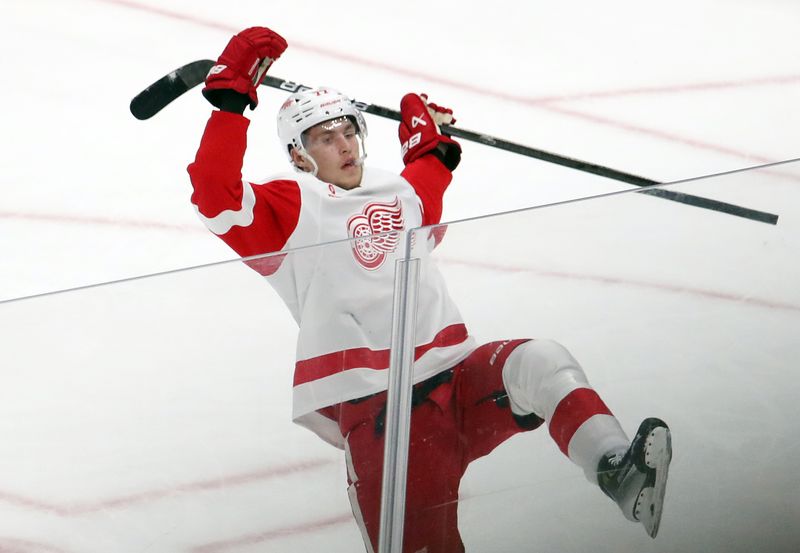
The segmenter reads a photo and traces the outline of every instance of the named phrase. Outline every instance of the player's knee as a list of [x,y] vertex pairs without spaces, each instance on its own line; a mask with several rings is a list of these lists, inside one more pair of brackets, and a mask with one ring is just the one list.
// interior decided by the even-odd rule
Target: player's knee
[[588,381],[582,368],[578,362],[564,346],[552,340],[535,340],[531,344],[535,357],[543,361],[546,371],[542,376],[542,387],[557,394],[565,390],[588,385]]
[[554,407],[553,403],[573,389],[588,386],[588,382],[580,365],[565,347],[555,341],[546,339],[527,342],[521,345],[510,355],[504,368],[503,379],[511,400],[512,410],[515,414],[534,413],[541,417],[549,417]]
[[523,346],[529,354],[536,355],[549,359],[558,364],[561,365],[571,362],[575,362],[572,356],[566,348],[558,342],[550,339],[537,339],[526,342]]
[[542,378],[553,375],[563,370],[569,370],[579,366],[579,364],[565,347],[556,341],[548,339],[540,339],[527,342],[519,347],[523,366],[530,370],[540,373]]

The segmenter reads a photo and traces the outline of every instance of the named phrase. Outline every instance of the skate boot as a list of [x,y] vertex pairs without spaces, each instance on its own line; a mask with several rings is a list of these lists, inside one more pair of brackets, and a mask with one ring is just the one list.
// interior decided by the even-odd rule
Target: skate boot
[[626,452],[613,455],[605,455],[598,465],[598,484],[605,494],[614,500],[629,520],[641,522],[650,536],[655,538],[659,529],[662,512],[668,469],[672,457],[670,429],[661,419],[649,418],[642,422],[630,446]]

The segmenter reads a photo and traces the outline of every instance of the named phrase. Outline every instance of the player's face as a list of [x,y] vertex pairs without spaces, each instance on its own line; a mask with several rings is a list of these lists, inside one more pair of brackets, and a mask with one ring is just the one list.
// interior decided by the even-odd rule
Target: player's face
[[348,118],[343,117],[321,123],[313,127],[306,132],[303,141],[306,150],[316,163],[318,167],[317,177],[324,182],[333,184],[345,189],[351,189],[359,186],[361,181],[363,168],[360,163],[360,147],[355,126]]

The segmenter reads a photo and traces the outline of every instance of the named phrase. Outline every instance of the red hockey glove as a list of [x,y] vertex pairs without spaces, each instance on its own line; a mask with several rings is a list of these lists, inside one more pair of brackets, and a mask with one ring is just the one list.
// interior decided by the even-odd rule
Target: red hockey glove
[[[216,65],[211,68],[206,79],[203,94],[214,106],[219,107],[223,98],[230,98],[230,94],[222,91],[232,90],[248,97],[251,110],[258,105],[257,87],[263,80],[267,70],[274,61],[279,58],[287,47],[285,39],[270,29],[262,27],[252,27],[242,31],[232,38],[220,56]],[[248,100],[243,98],[242,110]]]
[[460,161],[461,147],[457,142],[448,136],[441,134],[438,125],[455,123],[451,110],[427,102],[427,96],[408,93],[401,101],[401,121],[398,132],[402,148],[403,161],[406,165],[428,153],[432,153],[438,157],[449,170],[454,170]]

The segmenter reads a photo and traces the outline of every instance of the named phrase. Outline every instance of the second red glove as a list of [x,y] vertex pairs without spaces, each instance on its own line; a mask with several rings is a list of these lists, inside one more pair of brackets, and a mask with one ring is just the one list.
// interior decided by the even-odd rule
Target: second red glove
[[401,115],[402,119],[398,131],[401,145],[404,164],[408,164],[428,153],[434,153],[449,170],[453,171],[460,161],[461,147],[455,140],[441,133],[437,123],[454,123],[451,110],[427,102],[427,96],[408,93],[401,101]]

